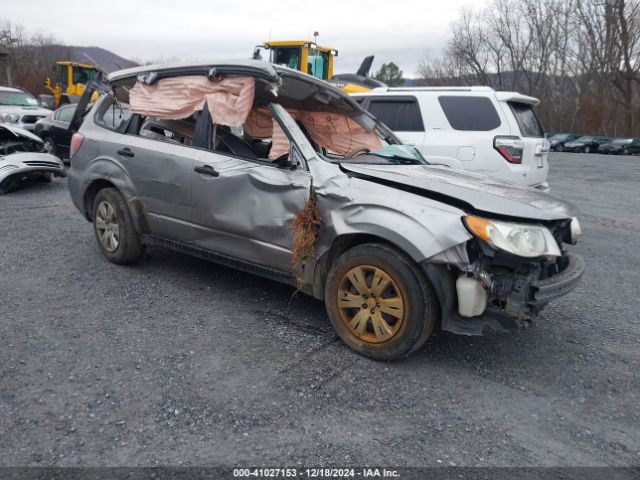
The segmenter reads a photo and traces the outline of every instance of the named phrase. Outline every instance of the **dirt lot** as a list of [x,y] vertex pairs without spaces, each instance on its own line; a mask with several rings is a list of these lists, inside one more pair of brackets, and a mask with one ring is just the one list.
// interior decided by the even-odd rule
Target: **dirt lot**
[[640,254],[640,158],[558,154],[552,158],[550,182],[554,193],[581,206],[585,240],[574,249],[586,258],[588,272],[578,290],[551,305],[533,328],[512,334],[475,338],[440,334],[407,361],[379,364],[351,352],[334,336],[320,302],[294,293],[294,289],[156,247],[148,250],[142,262],[129,268],[109,264],[99,252],[90,226],[71,205],[64,180],[35,186],[0,198],[0,465],[305,465],[383,465],[406,466],[467,465],[640,465]]

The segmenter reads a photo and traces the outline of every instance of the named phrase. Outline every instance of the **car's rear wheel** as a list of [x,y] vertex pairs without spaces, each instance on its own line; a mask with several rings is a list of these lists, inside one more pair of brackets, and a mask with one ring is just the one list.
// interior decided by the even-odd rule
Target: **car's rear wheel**
[[583,150],[585,154],[587,154],[591,152],[591,148],[588,146],[584,147],[584,150]]
[[126,264],[134,262],[140,258],[144,251],[144,246],[140,241],[124,198],[115,188],[106,188],[99,191],[94,199],[92,215],[95,235],[99,245],[103,253],[109,261],[119,264]]
[[385,244],[364,244],[353,248],[342,254],[334,263],[329,272],[325,289],[325,303],[329,317],[335,331],[348,346],[362,355],[378,360],[391,360],[401,358],[420,348],[431,334],[438,317],[438,305],[433,289],[410,258]]

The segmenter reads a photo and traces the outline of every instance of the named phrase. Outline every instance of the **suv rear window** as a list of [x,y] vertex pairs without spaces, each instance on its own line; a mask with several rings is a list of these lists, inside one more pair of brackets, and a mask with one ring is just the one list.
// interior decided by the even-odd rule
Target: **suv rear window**
[[522,136],[529,137],[544,137],[544,130],[538,117],[532,106],[532,105],[524,103],[510,101],[512,102],[507,102],[513,113],[519,126]]
[[501,121],[497,112],[491,100],[485,97],[467,96],[439,96],[438,100],[449,123],[453,129],[464,131],[489,131],[501,126]]
[[410,132],[424,132],[424,126],[420,109],[415,97],[401,97],[399,98],[379,98],[371,99],[369,107],[369,111],[393,131]]

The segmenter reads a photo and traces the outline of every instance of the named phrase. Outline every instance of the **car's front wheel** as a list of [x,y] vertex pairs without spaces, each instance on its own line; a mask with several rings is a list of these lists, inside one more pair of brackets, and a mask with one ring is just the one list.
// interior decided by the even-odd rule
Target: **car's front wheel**
[[102,251],[109,261],[119,264],[126,264],[134,262],[140,258],[144,251],[144,246],[141,242],[136,231],[127,205],[122,195],[114,188],[104,188],[98,192],[94,200],[92,215],[95,236]]
[[377,360],[391,360],[401,358],[420,348],[431,334],[438,318],[438,304],[433,289],[410,258],[385,244],[364,244],[346,251],[333,264],[329,272],[325,289],[325,304],[332,325],[339,337],[351,348],[361,354]]
[[591,148],[588,146],[586,146],[583,151],[584,151],[585,154],[587,154],[591,152]]

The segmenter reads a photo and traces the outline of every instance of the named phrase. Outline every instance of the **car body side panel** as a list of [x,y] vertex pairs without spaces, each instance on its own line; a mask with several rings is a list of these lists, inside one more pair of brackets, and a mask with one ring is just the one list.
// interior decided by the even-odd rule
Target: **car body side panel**
[[[117,160],[124,168],[145,208],[148,224],[154,233],[174,239],[191,240],[194,228],[189,224],[191,217],[191,181],[192,161],[196,150],[187,146],[154,140],[139,136],[110,132],[111,142],[102,142],[101,153]],[[128,149],[134,157],[121,156],[124,147]]]
[[366,234],[378,236],[389,241],[404,251],[417,262],[430,258],[454,246],[466,242],[471,236],[462,225],[461,217],[465,214],[458,208],[382,185],[374,185],[364,180],[346,177],[338,166],[316,159],[309,162],[309,167],[312,172],[314,184],[314,192],[323,223],[323,227],[316,246],[316,255],[319,259],[330,248],[337,237],[354,234]]
[[291,256],[293,235],[291,223],[296,213],[303,209],[309,195],[311,180],[309,173],[303,169],[291,170],[257,163],[214,152],[198,151],[193,167],[211,166],[219,176],[204,175],[193,171],[192,176],[192,220],[195,226],[195,245],[283,271],[292,272]]

